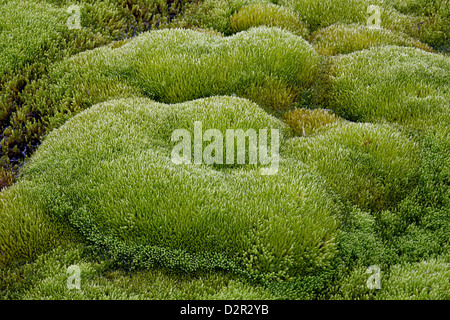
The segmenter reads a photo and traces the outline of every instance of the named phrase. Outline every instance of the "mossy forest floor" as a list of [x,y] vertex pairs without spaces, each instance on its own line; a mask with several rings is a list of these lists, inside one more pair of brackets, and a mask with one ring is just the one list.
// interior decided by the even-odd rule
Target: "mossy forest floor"
[[[449,42],[450,6],[448,0],[305,0],[299,1],[231,0],[209,1],[72,0],[0,1],[0,299],[350,299],[415,299],[448,300],[450,296],[450,73]],[[275,175],[261,175],[265,162],[249,163],[250,154],[244,155],[246,163],[174,163],[174,131],[178,129],[194,137],[201,122],[203,135],[211,129],[224,134],[228,129],[279,132],[279,154]],[[205,140],[200,147],[211,150],[212,143]],[[233,148],[230,156],[238,158],[241,153]],[[225,150],[215,149],[214,156]]]

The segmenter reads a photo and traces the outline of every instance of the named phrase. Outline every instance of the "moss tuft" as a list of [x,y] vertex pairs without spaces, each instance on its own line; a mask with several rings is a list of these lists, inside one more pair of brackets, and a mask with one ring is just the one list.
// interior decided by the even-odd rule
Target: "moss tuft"
[[403,33],[380,28],[378,29],[360,25],[349,25],[335,24],[326,28],[318,30],[311,35],[310,41],[319,54],[326,55],[348,54],[352,52],[379,46],[392,45],[414,47],[433,53],[433,49],[417,40]]
[[275,5],[271,3],[265,3],[263,4],[255,3],[243,7],[237,12],[231,16],[230,25],[233,32],[239,32],[254,27],[262,26],[277,27],[291,32],[306,39],[309,37],[309,31],[306,23],[301,20],[299,15],[292,10],[286,7]]
[[309,109],[297,109],[290,112],[285,115],[284,119],[293,129],[296,135],[300,136],[304,136],[309,135],[317,131],[322,128],[330,125],[339,121],[339,118],[335,115],[326,110],[318,109],[311,110]]

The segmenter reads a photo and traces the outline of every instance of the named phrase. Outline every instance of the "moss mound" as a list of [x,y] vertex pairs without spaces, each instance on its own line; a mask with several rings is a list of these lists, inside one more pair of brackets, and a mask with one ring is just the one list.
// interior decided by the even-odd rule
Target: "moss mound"
[[302,21],[299,15],[289,8],[268,3],[261,4],[259,3],[255,3],[243,7],[237,12],[231,16],[230,26],[233,32],[239,32],[254,27],[262,26],[277,27],[291,32],[306,39],[308,38],[309,32],[307,24]]
[[416,185],[418,176],[418,148],[414,142],[403,136],[396,130],[386,126],[366,124],[338,123],[323,133],[309,138],[298,138],[291,141],[295,148],[296,156],[322,174],[326,180],[327,185],[340,195],[362,208],[377,211],[387,209],[393,206],[407,195]]
[[221,94],[255,97],[267,97],[259,102],[269,111],[292,108],[301,93],[308,90],[312,86],[319,68],[319,57],[312,47],[303,39],[281,30],[264,27],[260,27],[226,38],[189,30],[163,30],[144,34],[119,47],[109,46],[83,53],[55,65],[49,73],[49,79],[45,80],[37,92],[24,93],[28,105],[39,112],[42,121],[48,129],[57,127],[72,115],[92,105],[109,99],[145,95],[160,102],[175,103]]
[[310,41],[319,54],[326,55],[348,54],[352,52],[379,46],[392,45],[400,46],[415,47],[429,52],[433,52],[432,48],[409,36],[403,33],[393,31],[380,28],[373,28],[355,24],[351,25],[335,24],[326,28],[318,30],[311,35]]
[[309,135],[313,133],[322,131],[322,130],[327,128],[331,125],[341,120],[335,115],[327,110],[319,109],[297,109],[292,111],[285,114],[284,119],[293,129],[295,134],[298,136],[304,136]]
[[428,44],[441,52],[449,54],[450,50],[450,7],[447,0],[436,0],[432,1],[422,0],[390,0],[388,3],[401,13],[417,16],[420,21],[416,22],[416,37],[422,41],[428,43]]
[[62,127],[52,132],[26,167],[22,180],[35,185],[22,195],[32,198],[47,212],[66,221],[119,265],[139,268],[160,266],[190,271],[219,268],[261,280],[287,279],[327,266],[334,255],[338,207],[329,196],[315,175],[308,172],[301,162],[281,157],[277,175],[261,175],[262,164],[224,165],[174,164],[170,158],[174,144],[171,140],[171,131],[183,127],[193,134],[194,120],[202,122],[203,128],[213,128],[224,132],[228,129],[278,129],[284,140],[291,135],[287,125],[263,112],[257,105],[238,98],[217,97],[175,105],[158,104],[147,99],[118,100],[98,105],[73,118]]
[[[128,272],[122,269],[111,269],[109,263],[99,258],[92,257],[87,247],[80,244],[70,244],[56,248],[38,256],[34,262],[20,266],[0,269],[0,299],[5,300],[38,300],[50,298],[57,300],[73,299],[78,300],[180,300],[184,299],[188,300],[245,299],[275,299],[274,295],[260,286],[248,283],[244,279],[217,272],[208,272],[201,274],[181,274],[159,269]],[[80,290],[69,289],[67,285],[68,279],[68,267],[74,265],[79,267],[81,277]]]
[[352,0],[343,2],[338,0],[305,0],[283,0],[278,3],[292,8],[301,15],[303,20],[309,23],[312,31],[329,26],[336,23],[350,24],[357,23],[366,24],[369,17],[368,9],[370,5],[374,5],[379,6],[380,10],[381,27],[391,29],[395,29],[399,27],[404,27],[408,25],[407,16],[401,14],[391,7],[386,5],[384,1]]
[[[71,0],[0,1],[0,98],[1,150],[0,187],[11,185],[20,172],[19,182],[0,192],[0,299],[280,299],[447,299],[450,225],[450,109],[448,42],[449,8],[447,0],[337,1],[202,0],[196,1],[80,0],[82,29],[73,31],[66,26]],[[67,288],[67,266],[77,264],[82,271],[82,291]],[[382,271],[381,290],[368,289],[366,267],[376,265]],[[368,28],[369,5],[381,8],[381,29]],[[267,147],[261,137],[268,132]],[[280,133],[279,154],[275,145]]]
[[[46,76],[19,90],[20,107],[13,113],[15,103],[11,104],[10,97],[5,97],[4,122],[12,117],[3,130],[3,150],[7,163],[11,158],[15,164],[32,151],[46,133],[59,126],[75,114],[97,103],[111,99],[146,95],[161,102],[176,103],[219,94],[236,95],[257,99],[269,112],[282,113],[295,105],[302,93],[308,91],[315,79],[319,66],[319,57],[311,46],[303,39],[281,30],[262,27],[228,38],[224,38],[202,32],[178,29],[157,31],[141,35],[130,41],[122,41],[63,60],[48,67]],[[284,62],[279,63],[280,56]]]
[[63,244],[76,239],[76,235],[69,229],[58,221],[53,218],[32,200],[21,196],[23,194],[29,194],[34,187],[26,182],[19,185],[14,185],[7,189],[2,190],[0,194],[0,225],[1,229],[0,236],[0,266],[17,265],[34,258],[38,255]]
[[80,29],[69,29],[67,23],[72,14],[67,12],[69,6],[74,5],[74,1],[20,1],[16,0],[8,1],[1,0],[0,5],[0,119],[1,154],[0,184],[2,188],[12,184],[18,171],[22,165],[25,157],[31,155],[47,131],[49,125],[45,121],[46,116],[43,110],[29,103],[28,96],[34,96],[46,79],[53,63],[83,51],[106,45],[115,40],[130,38],[141,32],[154,28],[158,22],[159,27],[171,25],[166,1],[146,1],[125,1],[105,0],[101,1],[83,0],[76,2],[80,9]]
[[450,83],[450,60],[444,56],[433,54],[418,49],[393,46],[387,46],[360,51],[333,58],[328,74],[324,79],[325,84],[319,87],[321,94],[316,95],[320,104],[332,110],[342,117],[355,121],[399,123],[410,128],[425,129],[434,125],[445,130],[445,123],[449,123],[450,92],[445,84]]

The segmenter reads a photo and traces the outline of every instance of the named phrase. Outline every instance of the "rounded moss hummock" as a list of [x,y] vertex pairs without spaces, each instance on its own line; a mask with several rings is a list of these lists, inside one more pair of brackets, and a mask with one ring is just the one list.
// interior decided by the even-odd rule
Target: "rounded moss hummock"
[[303,108],[294,110],[285,114],[284,119],[293,129],[295,134],[298,136],[305,136],[316,132],[320,132],[328,127],[333,124],[342,120],[334,114],[328,110],[320,109],[305,109]]
[[370,11],[370,6],[375,6],[379,8],[380,12],[380,26],[389,29],[402,31],[409,30],[410,25],[413,25],[414,18],[400,13],[381,0],[349,0],[345,1],[337,0],[280,0],[278,4],[292,8],[299,13],[303,20],[309,23],[310,27],[313,32],[321,28],[324,28],[336,23],[351,24],[356,23],[363,24],[367,23],[368,19],[375,11]]
[[[173,161],[172,152],[176,144],[172,140],[172,133],[178,129],[186,130],[194,137],[195,122],[200,122],[204,130],[214,129],[224,133],[228,130],[278,130],[281,143],[293,135],[288,125],[266,113],[254,103],[244,99],[229,97],[213,97],[175,105],[157,103],[148,99],[126,99],[109,101],[95,106],[70,119],[67,123],[50,134],[27,165],[20,182],[33,185],[21,194],[39,204],[44,212],[69,223],[98,248],[102,248],[111,259],[121,265],[143,268],[160,266],[188,271],[219,268],[261,280],[287,279],[328,266],[336,251],[335,242],[340,208],[323,186],[318,175],[310,172],[302,162],[283,156],[284,146],[280,146],[279,167],[274,175],[261,175],[262,164],[235,164],[181,163]],[[270,147],[273,151],[275,139],[271,136]],[[205,151],[208,143],[203,142]]]
[[299,159],[321,174],[329,187],[344,198],[364,209],[374,211],[385,210],[393,207],[409,193],[417,185],[419,150],[415,142],[388,125],[342,122],[333,123],[326,131],[308,138],[296,138],[289,141],[295,157]]
[[230,17],[230,24],[233,32],[238,32],[262,25],[272,27],[277,27],[293,33],[306,39],[308,38],[309,34],[307,23],[303,22],[298,14],[290,8],[276,5],[271,3],[254,3],[243,7]]
[[328,68],[328,75],[323,78],[323,85],[317,87],[319,91],[316,97],[319,105],[333,110],[338,115],[349,120],[368,122],[381,122],[398,123],[411,128],[422,129],[435,125],[439,128],[447,129],[450,122],[450,92],[447,87],[450,82],[450,60],[444,56],[423,51],[419,49],[394,46],[383,46],[355,52],[350,54],[333,57]]

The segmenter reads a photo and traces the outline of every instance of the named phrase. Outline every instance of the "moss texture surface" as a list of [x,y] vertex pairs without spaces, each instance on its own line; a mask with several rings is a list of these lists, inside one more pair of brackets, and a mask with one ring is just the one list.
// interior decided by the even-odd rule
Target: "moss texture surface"
[[[0,299],[449,299],[450,191],[450,62],[448,54],[449,1],[398,0],[384,1],[350,0],[266,1],[262,0],[180,1],[79,1],[81,30],[67,28],[69,1],[0,1],[0,122],[1,126],[0,211]],[[249,138],[244,155],[234,146],[227,151],[226,131],[269,132],[268,148],[256,149],[260,157],[250,164],[252,143]],[[174,151],[181,142],[174,137],[175,130],[183,130],[183,146],[192,151],[202,149],[204,158],[195,164],[195,155],[183,154],[191,163],[174,162]],[[67,268],[73,264],[81,268],[81,291],[67,287]],[[367,287],[369,265],[382,270],[381,290]],[[270,164],[261,160],[261,152],[275,150],[272,129],[279,133],[279,151]],[[372,12],[369,4],[380,8],[380,29],[367,25]],[[233,163],[207,162],[220,156],[232,156]],[[260,174],[276,163],[273,175]],[[208,136],[196,143],[197,134]]]

